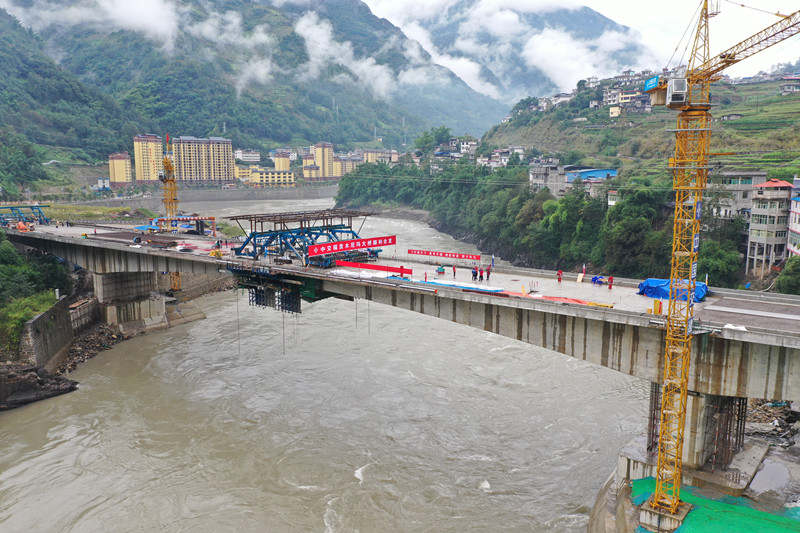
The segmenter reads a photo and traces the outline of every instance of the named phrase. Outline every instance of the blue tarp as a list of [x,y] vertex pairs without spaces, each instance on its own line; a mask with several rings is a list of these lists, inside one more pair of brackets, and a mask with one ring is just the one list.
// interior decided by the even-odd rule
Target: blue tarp
[[[669,292],[669,280],[665,279],[649,278],[639,284],[639,289],[638,294],[661,299],[668,299],[670,295]],[[708,286],[702,282],[696,282],[695,295],[695,301],[703,301],[709,291]],[[679,299],[686,300],[686,290],[679,290]]]
[[150,225],[144,225],[140,226],[135,226],[137,227],[133,228],[141,231],[154,230],[158,230],[159,228],[158,226]]

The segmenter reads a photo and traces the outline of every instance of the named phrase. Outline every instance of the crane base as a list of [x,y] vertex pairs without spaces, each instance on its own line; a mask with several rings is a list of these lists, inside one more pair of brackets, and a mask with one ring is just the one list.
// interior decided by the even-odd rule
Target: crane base
[[681,526],[684,520],[692,508],[691,504],[685,502],[681,502],[676,513],[673,514],[662,510],[653,508],[649,500],[641,505],[639,518],[640,526],[649,531],[656,533],[667,533],[672,532]]

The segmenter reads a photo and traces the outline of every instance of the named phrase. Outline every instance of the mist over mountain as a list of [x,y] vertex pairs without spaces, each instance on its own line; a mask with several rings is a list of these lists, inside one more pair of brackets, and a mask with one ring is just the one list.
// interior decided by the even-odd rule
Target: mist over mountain
[[438,64],[447,66],[477,91],[510,104],[526,96],[541,96],[572,89],[579,80],[594,75],[602,77],[615,74],[629,67],[651,66],[656,63],[636,33],[593,10],[567,1],[558,3],[547,0],[439,0],[396,2],[392,0],[366,0],[373,11],[399,25],[409,37],[418,41]]
[[38,34],[43,51],[90,90],[105,94],[117,103],[126,118],[135,116],[140,124],[174,134],[225,135],[240,145],[263,146],[321,140],[343,143],[372,140],[375,133],[393,147],[432,125],[447,124],[456,132],[482,133],[506,112],[506,106],[475,91],[449,70],[436,64],[422,47],[389,22],[375,17],[364,3],[357,0],[329,0],[321,3],[302,0],[245,1],[241,0],[73,0],[55,3],[44,0],[0,0],[0,6]]

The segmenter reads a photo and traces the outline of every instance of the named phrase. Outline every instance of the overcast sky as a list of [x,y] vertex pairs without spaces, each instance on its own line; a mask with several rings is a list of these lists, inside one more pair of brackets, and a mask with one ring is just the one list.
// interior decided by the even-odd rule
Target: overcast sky
[[[642,43],[649,47],[662,64],[651,67],[665,66],[699,4],[698,0],[670,0],[666,2],[655,2],[628,0],[480,0],[484,4],[501,9],[514,9],[528,11],[536,11],[568,6],[586,5],[617,22],[628,26],[640,34]],[[780,19],[776,16],[741,7],[724,0],[719,0],[721,13],[711,21],[711,53],[723,50]],[[364,0],[377,15],[386,18],[402,28],[413,20],[435,15],[442,7],[452,4],[455,0]],[[728,69],[727,73],[733,76],[745,76],[769,69],[777,63],[797,61],[800,57],[800,36],[796,36]],[[741,0],[746,3],[768,11],[778,11],[787,14],[800,8],[798,0]]]

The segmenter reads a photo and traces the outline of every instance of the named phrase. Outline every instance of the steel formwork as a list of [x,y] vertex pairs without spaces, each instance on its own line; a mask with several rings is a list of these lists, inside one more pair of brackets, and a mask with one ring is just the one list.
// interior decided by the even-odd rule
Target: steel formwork
[[[237,222],[247,236],[243,244],[233,250],[237,255],[255,258],[271,256],[276,257],[288,256],[302,261],[306,264],[326,268],[333,266],[336,260],[361,261],[377,258],[380,249],[352,250],[319,256],[308,257],[308,247],[312,245],[361,238],[353,228],[354,218],[369,216],[370,212],[345,209],[330,209],[328,210],[267,214],[241,215],[227,218]],[[250,223],[249,233],[242,226],[243,220]]]
[[4,206],[0,205],[0,222],[6,223],[11,222],[35,222],[41,225],[48,225],[51,221],[45,214],[41,207],[49,207],[49,205],[8,205]]

